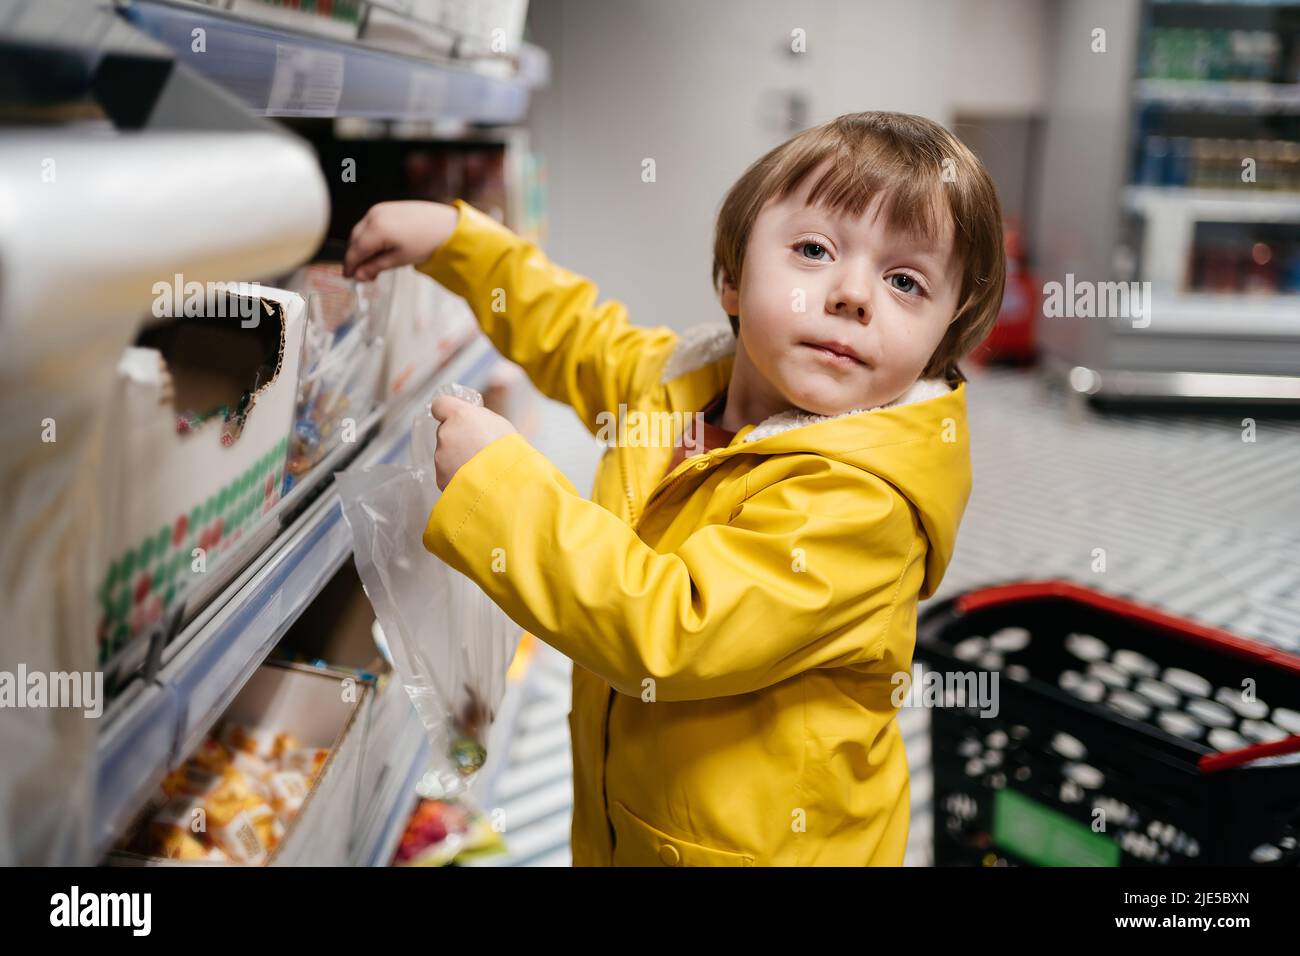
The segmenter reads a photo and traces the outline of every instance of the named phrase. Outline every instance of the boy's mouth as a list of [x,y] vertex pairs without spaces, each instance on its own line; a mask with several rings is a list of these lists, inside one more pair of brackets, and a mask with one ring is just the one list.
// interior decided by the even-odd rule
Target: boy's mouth
[[843,365],[865,365],[865,363],[851,347],[844,343],[836,341],[817,341],[800,343],[817,352],[828,360]]

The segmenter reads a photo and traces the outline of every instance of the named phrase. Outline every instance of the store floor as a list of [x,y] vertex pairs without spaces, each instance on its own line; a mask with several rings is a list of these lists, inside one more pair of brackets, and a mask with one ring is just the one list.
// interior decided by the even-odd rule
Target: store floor
[[[935,601],[990,583],[1029,578],[1062,577],[1300,652],[1300,422],[1257,419],[1253,442],[1243,441],[1242,416],[1103,415],[1079,408],[1043,385],[1032,372],[973,370],[968,388],[975,482],[952,563]],[[508,855],[485,860],[483,865],[568,866],[571,810],[571,762],[568,737],[569,661],[542,645],[519,691],[523,696],[506,763],[494,786],[490,805],[506,809]],[[931,863],[931,784],[927,712],[909,707],[899,713],[912,774],[912,820],[906,864]],[[580,490],[590,490],[598,449],[565,407],[542,400],[545,405],[533,443],[561,467]],[[1105,571],[1093,570],[1104,552]]]

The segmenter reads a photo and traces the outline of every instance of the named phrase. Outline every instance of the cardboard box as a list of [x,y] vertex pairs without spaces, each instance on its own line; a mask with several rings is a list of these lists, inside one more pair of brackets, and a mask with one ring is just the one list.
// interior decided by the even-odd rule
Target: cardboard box
[[425,384],[439,367],[477,331],[477,322],[467,302],[412,267],[395,270],[387,337],[387,351],[380,398],[386,400],[406,393]]
[[284,839],[269,861],[271,865],[310,866],[344,866],[348,861],[357,806],[357,781],[365,746],[365,716],[369,708],[371,688],[363,682],[353,681],[351,701],[344,692],[345,682],[353,679],[351,674],[288,665],[267,664],[258,670],[225,716],[242,723],[257,723],[293,733],[308,746],[322,746],[331,749],[330,757],[299,812],[289,826]]
[[252,533],[265,533],[263,517],[281,498],[285,462],[296,400],[305,317],[303,298],[281,290],[243,285],[238,296],[198,304],[198,314],[169,319],[149,327],[121,358],[110,420],[112,460],[104,463],[102,487],[111,561],[99,588],[101,661],[106,661],[198,592],[210,594],[239,570],[223,566],[223,557]]
[[[291,866],[339,866],[348,864],[357,807],[357,779],[364,747],[364,724],[370,701],[371,687],[346,672],[272,663],[257,669],[216,727],[218,735],[227,722],[293,734],[306,747],[329,748],[330,754],[297,813],[287,825],[283,839],[266,860],[266,865]],[[196,865],[119,850],[109,855],[111,865]],[[140,825],[146,826],[158,807],[150,805],[141,816]]]

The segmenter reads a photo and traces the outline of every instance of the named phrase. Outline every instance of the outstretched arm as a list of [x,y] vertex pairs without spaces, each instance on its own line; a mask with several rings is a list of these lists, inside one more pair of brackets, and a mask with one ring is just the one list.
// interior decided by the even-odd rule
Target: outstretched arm
[[542,393],[572,406],[585,426],[595,434],[600,425],[597,416],[603,411],[615,413],[620,403],[629,403],[650,386],[677,336],[667,327],[643,328],[629,324],[625,305],[614,300],[597,303],[598,288],[590,281],[551,262],[536,245],[522,238],[459,198],[454,204],[460,216],[450,237],[418,268],[469,303],[482,329],[502,354],[522,367]]

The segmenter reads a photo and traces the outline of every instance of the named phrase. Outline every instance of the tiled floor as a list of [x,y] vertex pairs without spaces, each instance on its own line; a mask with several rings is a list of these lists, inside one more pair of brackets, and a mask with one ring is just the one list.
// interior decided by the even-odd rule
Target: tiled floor
[[[998,581],[1060,576],[1148,603],[1281,646],[1300,650],[1300,423],[1258,419],[1253,442],[1244,442],[1241,417],[1105,416],[1075,408],[1028,373],[975,371],[968,387],[975,482],[954,559],[935,600]],[[509,856],[492,861],[497,865],[568,865],[571,783],[567,728],[569,663],[543,645],[526,679],[515,735],[493,799],[507,808]],[[926,865],[931,861],[931,785],[927,715],[924,710],[906,709],[899,713],[912,772],[913,810],[907,864]],[[579,490],[589,490],[597,451],[565,407],[547,403],[534,443],[564,469]],[[1096,549],[1105,549],[1105,572],[1093,571]]]

